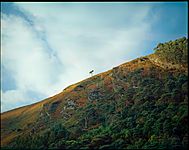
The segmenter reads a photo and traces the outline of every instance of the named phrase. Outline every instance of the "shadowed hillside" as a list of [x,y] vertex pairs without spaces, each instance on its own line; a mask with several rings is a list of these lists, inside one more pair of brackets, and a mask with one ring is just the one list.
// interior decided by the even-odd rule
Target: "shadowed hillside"
[[120,65],[106,72],[101,73],[66,88],[61,93],[37,103],[9,111],[1,114],[1,147],[8,148],[41,148],[84,149],[135,149],[139,148],[148,149],[168,149],[188,148],[188,39],[181,38],[176,40],[158,44],[153,54],[143,57],[138,58],[134,60]]

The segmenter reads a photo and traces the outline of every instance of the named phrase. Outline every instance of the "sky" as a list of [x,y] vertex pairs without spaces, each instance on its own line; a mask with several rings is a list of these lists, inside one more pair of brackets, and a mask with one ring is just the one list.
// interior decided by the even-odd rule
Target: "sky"
[[2,2],[1,5],[1,112],[3,112],[19,107],[37,102],[61,92],[65,88],[70,85],[89,77],[89,71],[94,70],[94,75],[111,69],[121,64],[129,61],[133,59],[153,53],[153,48],[159,43],[177,39],[184,36],[188,37],[188,6],[187,2],[140,2],[99,3],[95,2],[91,3],[84,2],[80,3],[74,2],[70,2],[52,3],[48,2],[44,3],[25,2]]

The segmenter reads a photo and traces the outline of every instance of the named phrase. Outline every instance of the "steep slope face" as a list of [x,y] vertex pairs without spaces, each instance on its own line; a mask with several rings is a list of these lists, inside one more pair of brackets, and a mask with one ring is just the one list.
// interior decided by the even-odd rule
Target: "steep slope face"
[[[20,108],[7,112],[1,114],[1,141],[2,147],[29,148],[63,148],[67,149],[78,148],[166,148],[185,148],[189,145],[187,141],[188,135],[187,119],[188,107],[188,80],[187,57],[182,57],[187,55],[187,46],[180,46],[180,49],[174,45],[187,45],[187,38],[178,39],[174,44],[170,42],[161,45],[161,48],[155,48],[156,52],[148,56],[139,58],[129,62],[125,63],[106,72],[99,74],[68,87],[58,94],[38,103]],[[169,52],[175,52],[171,55],[167,55],[165,48],[167,44],[172,46]],[[183,50],[181,57],[175,59],[174,55],[179,49]]]

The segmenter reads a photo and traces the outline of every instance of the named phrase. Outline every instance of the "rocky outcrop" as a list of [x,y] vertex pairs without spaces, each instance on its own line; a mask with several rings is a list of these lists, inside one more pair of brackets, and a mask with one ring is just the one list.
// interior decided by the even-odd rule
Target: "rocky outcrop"
[[99,90],[94,90],[90,92],[89,91],[88,98],[89,102],[90,101],[103,99],[104,96],[103,95]]
[[173,69],[179,70],[183,72],[186,72],[187,74],[188,70],[186,69],[187,68],[179,64],[174,64],[173,62],[169,62],[163,61],[156,55],[154,54],[152,54],[148,56],[148,58],[152,64],[153,63],[155,65],[164,69],[175,70]]

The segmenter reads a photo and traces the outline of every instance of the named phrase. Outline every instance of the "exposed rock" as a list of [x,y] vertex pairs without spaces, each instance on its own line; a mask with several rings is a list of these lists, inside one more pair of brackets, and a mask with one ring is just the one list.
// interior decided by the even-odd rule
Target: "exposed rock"
[[66,106],[64,106],[64,110],[69,109],[75,109],[76,107],[76,103],[72,100],[69,99],[67,102]]
[[67,103],[68,106],[75,106],[76,105],[74,101],[73,100],[69,100]]
[[68,119],[72,116],[72,115],[67,112],[63,112],[61,113],[63,117],[63,118],[67,120]]
[[98,90],[94,90],[94,91],[89,92],[88,97],[89,100],[98,100],[103,98],[103,97],[102,93]]
[[184,72],[188,72],[188,69],[182,65],[178,64],[175,64],[171,62],[163,61],[157,56],[153,54],[149,55],[148,57],[151,63],[153,63],[155,65],[160,67],[164,69],[168,69],[172,70],[170,69],[174,70],[175,69],[180,70]]

